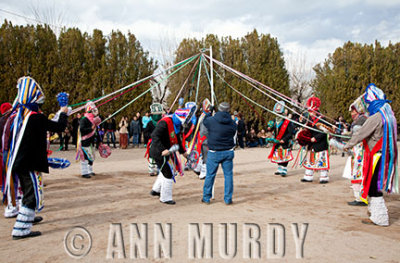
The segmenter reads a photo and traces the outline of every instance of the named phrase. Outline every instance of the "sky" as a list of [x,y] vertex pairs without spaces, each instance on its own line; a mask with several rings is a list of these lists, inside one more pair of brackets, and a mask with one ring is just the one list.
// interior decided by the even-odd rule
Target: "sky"
[[[297,0],[281,0],[277,1],[265,0],[202,0],[198,1],[186,0],[78,0],[0,0],[0,20],[8,19],[15,24],[36,23],[31,18],[40,17],[40,19],[57,26],[76,27],[90,33],[96,28],[102,30],[105,35],[114,30],[133,33],[151,56],[160,58],[161,54],[172,56],[174,49],[183,38],[201,38],[210,33],[238,38],[255,29],[260,33],[267,34],[277,38],[286,60],[293,64],[297,61],[312,66],[325,60],[338,47],[349,41],[370,44],[377,40],[385,46],[390,42],[395,43],[400,41],[400,0]],[[40,15],[35,17],[35,12]]]

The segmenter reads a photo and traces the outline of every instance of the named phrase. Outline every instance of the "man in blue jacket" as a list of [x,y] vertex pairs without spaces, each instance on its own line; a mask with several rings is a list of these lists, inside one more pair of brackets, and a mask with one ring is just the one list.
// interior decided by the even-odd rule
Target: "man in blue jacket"
[[215,179],[219,164],[221,164],[224,173],[225,183],[224,200],[227,205],[232,204],[233,184],[233,163],[235,142],[234,141],[234,137],[237,131],[237,126],[230,116],[230,105],[226,102],[222,102],[217,109],[219,110],[212,118],[210,113],[203,122],[208,131],[208,142],[209,150],[207,160],[207,172],[204,184],[202,202],[209,204]]

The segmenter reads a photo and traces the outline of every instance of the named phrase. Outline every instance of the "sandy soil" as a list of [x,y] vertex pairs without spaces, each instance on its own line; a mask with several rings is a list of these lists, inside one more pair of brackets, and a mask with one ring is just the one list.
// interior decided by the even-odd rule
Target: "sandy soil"
[[[221,223],[237,223],[237,254],[229,261],[244,262],[244,228],[250,223],[258,225],[261,259],[245,260],[253,262],[266,262],[271,245],[267,240],[273,236],[268,231],[273,223],[280,223],[285,229],[285,253],[281,261],[298,261],[291,227],[291,223],[308,223],[308,229],[304,243],[304,262],[400,262],[400,195],[385,196],[389,212],[391,225],[387,228],[361,224],[360,220],[367,217],[367,207],[349,207],[346,202],[353,199],[349,181],[341,177],[345,159],[338,155],[332,156],[331,160],[330,183],[322,186],[316,179],[313,183],[299,183],[304,171],[300,168],[290,168],[288,177],[284,178],[274,175],[276,166],[266,161],[266,156],[270,149],[255,148],[235,151],[234,164],[234,205],[226,206],[223,201],[223,178],[221,168],[218,173],[215,191],[215,198],[210,205],[201,204],[203,182],[191,171],[178,178],[174,188],[174,198],[178,204],[173,206],[161,204],[157,198],[148,195],[155,178],[147,175],[147,161],[143,158],[144,149],[113,150],[112,155],[107,159],[98,158],[94,165],[97,175],[90,179],[84,179],[79,176],[79,164],[74,162],[66,170],[51,170],[50,174],[45,176],[45,207],[40,214],[45,220],[32,229],[42,231],[42,236],[25,240],[13,241],[11,235],[14,219],[0,219],[0,254],[1,262],[73,262],[78,261],[65,252],[64,237],[73,227],[82,226],[90,232],[92,239],[91,251],[79,261],[86,262],[107,262],[107,250],[113,248],[112,244],[118,247],[118,235],[114,239],[114,243],[109,243],[111,223],[121,223],[126,261],[133,261],[134,253],[130,251],[131,239],[130,224],[148,224],[148,259],[134,260],[141,262],[188,262],[189,223],[197,224],[203,229],[202,223],[211,223],[213,227],[213,258],[192,261],[207,261],[225,262],[220,246]],[[154,227],[156,223],[171,223],[172,229],[171,259],[155,259],[153,250],[155,244]],[[74,161],[74,151],[53,153],[54,157],[64,157]],[[87,242],[78,238],[74,241],[78,247]],[[234,240],[233,236],[229,236],[228,241]]]

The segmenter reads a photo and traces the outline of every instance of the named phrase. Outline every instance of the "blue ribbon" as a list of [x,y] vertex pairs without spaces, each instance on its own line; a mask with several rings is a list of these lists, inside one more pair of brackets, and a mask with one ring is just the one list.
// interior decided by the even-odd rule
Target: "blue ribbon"
[[38,112],[39,110],[39,105],[36,103],[28,103],[24,104],[21,104],[19,105],[21,108],[24,107],[31,111]]
[[177,134],[179,134],[180,130],[181,130],[182,124],[178,116],[175,115],[177,114],[173,114],[172,118],[175,132]]

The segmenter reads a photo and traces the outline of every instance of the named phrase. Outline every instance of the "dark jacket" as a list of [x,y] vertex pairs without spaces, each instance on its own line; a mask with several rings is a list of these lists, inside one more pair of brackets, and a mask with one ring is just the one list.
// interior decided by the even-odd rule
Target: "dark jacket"
[[75,117],[72,121],[72,132],[73,134],[77,134],[78,129],[79,127],[79,123],[80,119],[77,117]]
[[116,122],[114,118],[110,119],[112,120],[106,121],[106,122],[104,127],[106,131],[110,131],[114,132],[116,129]]
[[238,122],[237,126],[238,136],[245,136],[246,134],[245,124],[243,120],[241,118]]
[[234,137],[237,130],[237,126],[233,120],[232,121],[231,115],[227,112],[218,112],[212,117],[209,115],[207,115],[203,122],[208,130],[208,145],[210,150],[217,151],[223,151],[233,149],[235,146]]
[[[313,137],[317,140],[315,141],[317,142],[311,143],[310,147],[316,152],[324,151],[329,149],[328,139],[328,135],[326,133],[312,130],[310,130],[312,137]],[[317,129],[316,126],[313,126],[313,128]],[[319,120],[317,123],[320,122]]]
[[2,137],[5,125],[7,121],[11,114],[11,111],[5,114],[0,117],[0,152],[2,148]]
[[[159,121],[151,135],[152,140],[149,152],[149,156],[152,158],[157,159],[161,159],[163,158],[161,154],[164,150],[168,150],[171,146],[167,123],[163,120]],[[179,151],[182,155],[185,151],[182,146],[181,138],[180,134],[175,135],[177,136],[179,147]]]
[[48,120],[46,116],[40,113],[36,114],[33,114],[29,119],[14,163],[13,170],[16,171],[35,171],[49,173],[47,155],[47,131],[56,132],[63,132],[67,124],[67,116],[64,112],[60,114],[58,122]]
[[137,120],[132,120],[130,124],[130,134],[140,134],[141,132],[141,125],[139,121]]
[[258,142],[258,138],[256,133],[252,134],[254,133],[251,132],[247,134],[246,137],[246,142],[251,143]]
[[155,129],[155,126],[151,120],[147,125],[145,129],[144,128],[144,133],[150,134],[149,135],[150,137],[152,133]]
[[[80,125],[79,127],[81,136],[83,137],[84,136],[91,133],[93,131],[92,127],[93,125],[88,118],[84,117],[82,117],[80,121]],[[95,131],[94,135],[89,138],[86,139],[81,141],[81,145],[84,147],[89,147],[89,146],[94,144],[96,141],[97,139],[99,142],[99,138],[96,138],[99,136],[97,131]]]
[[[291,140],[293,136],[294,132],[294,128],[295,128],[292,122],[289,122],[289,123],[281,139],[282,140],[285,142],[283,144],[279,143],[275,146],[277,147],[282,146],[283,149],[286,149],[291,148],[292,144],[292,142]],[[275,123],[275,138],[277,137],[279,133],[282,128],[283,124],[278,128],[276,122]]]

